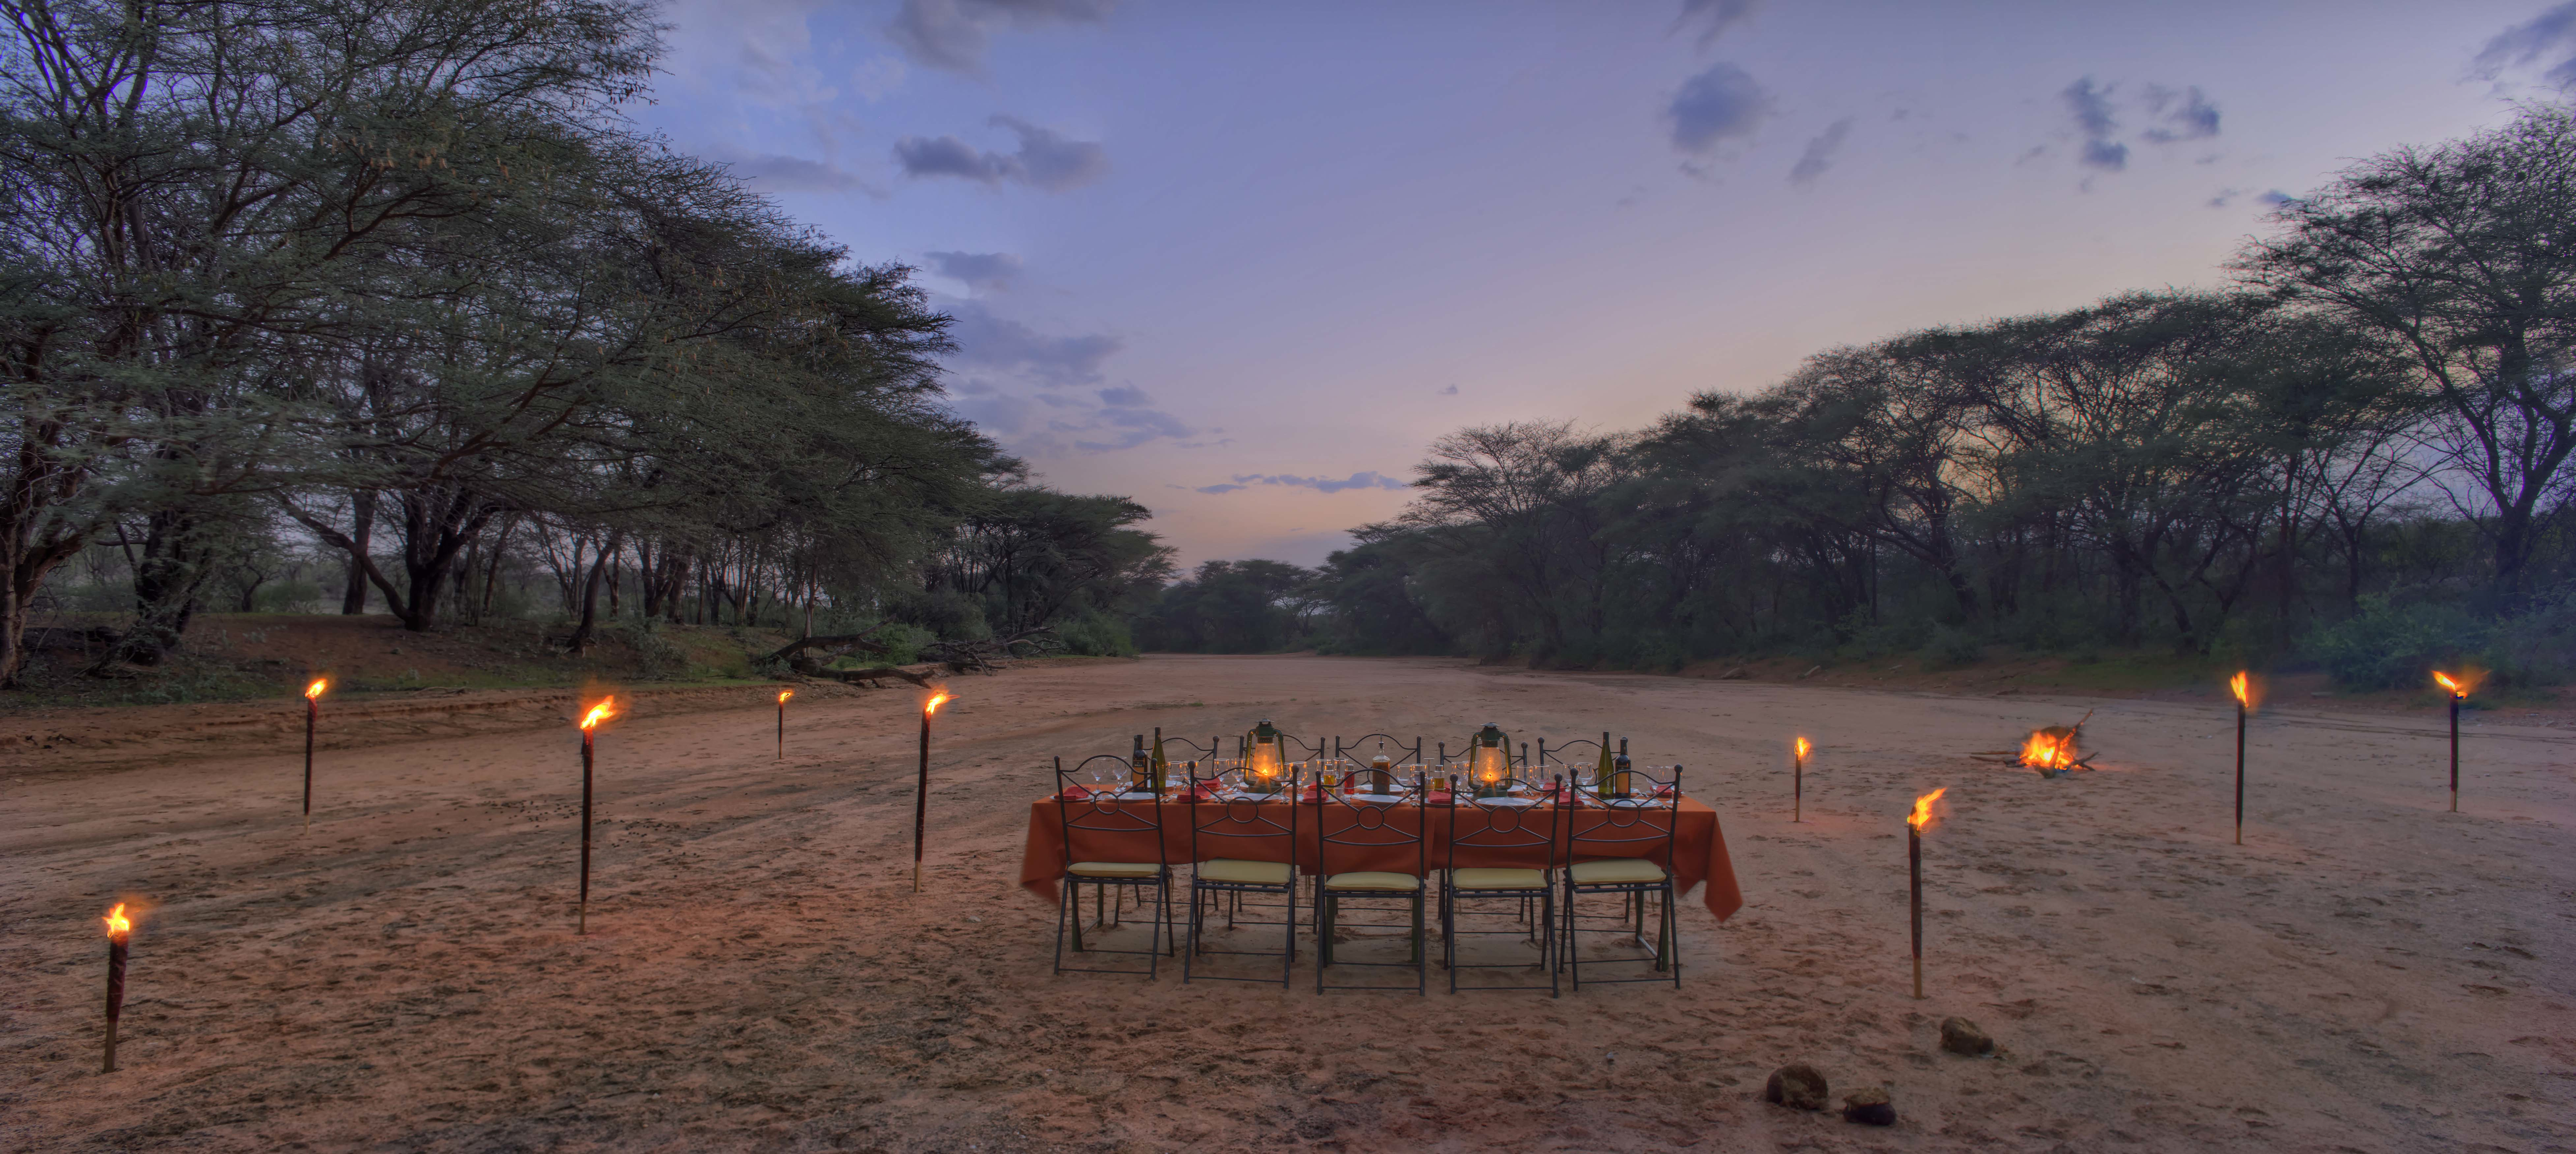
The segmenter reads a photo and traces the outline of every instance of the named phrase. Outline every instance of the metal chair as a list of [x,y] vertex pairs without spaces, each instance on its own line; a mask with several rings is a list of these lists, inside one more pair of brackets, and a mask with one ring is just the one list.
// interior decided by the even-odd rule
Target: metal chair
[[[1495,795],[1472,797],[1462,806],[1454,791],[1445,807],[1448,837],[1440,906],[1444,959],[1452,994],[1459,991],[1458,971],[1470,968],[1524,968],[1528,963],[1463,963],[1456,959],[1461,935],[1523,935],[1539,947],[1538,965],[1549,977],[1544,985],[1468,986],[1476,990],[1544,989],[1559,995],[1555,948],[1553,888],[1557,878],[1560,814],[1567,813],[1563,780],[1559,777],[1544,796],[1515,779],[1490,784],[1484,792]],[[1463,900],[1514,899],[1520,907],[1515,919],[1526,924],[1526,930],[1461,930],[1456,926]],[[1482,864],[1461,866],[1462,850],[1468,859]],[[1462,823],[1461,809],[1471,814]]]
[[[1188,806],[1194,864],[1188,914],[1188,946],[1184,953],[1184,984],[1198,977],[1220,980],[1268,982],[1267,978],[1194,973],[1194,963],[1202,954],[1267,955],[1268,951],[1209,949],[1202,941],[1210,899],[1225,907],[1227,929],[1243,925],[1280,925],[1283,931],[1281,986],[1287,987],[1296,955],[1297,831],[1301,775],[1293,770],[1286,776],[1287,793],[1277,798],[1199,796],[1198,786],[1217,779],[1191,777],[1191,794],[1182,804]],[[1284,916],[1276,922],[1240,919],[1246,894],[1284,898]]]
[[[1675,765],[1668,781],[1643,770],[1630,769],[1627,795],[1595,799],[1568,813],[1561,956],[1578,993],[1584,983],[1578,933],[1625,934],[1642,947],[1647,898],[1657,897],[1657,938],[1648,957],[1599,960],[1593,966],[1652,963],[1655,973],[1640,977],[1594,978],[1596,982],[1660,982],[1668,979],[1678,988],[1681,972],[1675,921],[1675,886],[1670,868],[1677,821],[1682,766]],[[1622,908],[1615,929],[1589,929],[1580,927],[1576,898],[1583,895],[1618,895]]]
[[[1162,831],[1162,798],[1123,799],[1118,792],[1086,788],[1086,797],[1068,798],[1068,792],[1095,762],[1112,761],[1125,766],[1126,756],[1105,753],[1086,760],[1069,773],[1058,758],[1055,765],[1056,798],[1066,862],[1054,954],[1054,972],[1140,973],[1131,969],[1069,967],[1064,964],[1064,943],[1070,924],[1076,953],[1142,954],[1149,957],[1148,968],[1141,972],[1151,980],[1157,976],[1159,960],[1171,938],[1169,905],[1171,872]],[[1145,907],[1146,890],[1153,890],[1157,908],[1145,951],[1114,949],[1083,943],[1079,921],[1079,885],[1094,885],[1102,907],[1113,887],[1122,895],[1134,889],[1140,910]],[[1153,861],[1129,860],[1114,852],[1092,855],[1084,853],[1085,842],[1097,845],[1111,838],[1151,834],[1155,848]]]
[[[1393,794],[1349,794],[1320,790],[1316,798],[1318,845],[1315,927],[1318,938],[1317,989],[1394,990],[1401,986],[1327,984],[1327,971],[1334,965],[1395,967],[1406,966],[1417,969],[1416,995],[1427,992],[1427,958],[1425,916],[1427,856],[1423,777],[1417,772],[1409,792]],[[1410,910],[1410,957],[1404,962],[1341,961],[1335,941],[1345,902],[1392,898],[1403,900]],[[1337,860],[1346,866],[1399,865],[1408,848],[1412,856],[1411,871],[1362,868],[1334,869]],[[1353,923],[1350,928],[1401,928],[1391,923]]]

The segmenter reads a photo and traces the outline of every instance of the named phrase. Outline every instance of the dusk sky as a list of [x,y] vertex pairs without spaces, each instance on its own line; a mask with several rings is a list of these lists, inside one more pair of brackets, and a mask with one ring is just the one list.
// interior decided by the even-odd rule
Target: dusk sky
[[1060,489],[1134,496],[1186,564],[1226,556],[1318,563],[1355,525],[1395,514],[1428,441],[1464,425],[1556,418],[1603,429],[1639,426],[1705,389],[1751,391],[1779,380],[1811,352],[1925,326],[2074,306],[2122,289],[2220,284],[2223,261],[2278,197],[2315,188],[2355,158],[2502,123],[2515,99],[2549,99],[2576,82],[2576,3],[1764,3],[1759,0],[1294,4],[1125,0],[683,0],[671,9],[667,74],[639,118],[686,150],[725,161],[861,260],[912,263],[957,323],[952,402]]

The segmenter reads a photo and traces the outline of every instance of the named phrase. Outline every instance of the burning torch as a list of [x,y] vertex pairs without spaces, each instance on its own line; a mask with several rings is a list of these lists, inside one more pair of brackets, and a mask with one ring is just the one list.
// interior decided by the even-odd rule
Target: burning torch
[[1946,786],[1915,798],[1912,811],[1907,819],[1909,860],[1911,929],[1914,999],[1923,999],[1923,933],[1922,910],[1921,834],[1933,821],[1932,807],[1946,792]]
[[2229,680],[2229,687],[2236,704],[2235,844],[2241,846],[2245,791],[2245,751],[2247,718],[2251,705],[2250,679],[2248,673],[2241,670]]
[[782,689],[777,696],[777,758],[783,760],[784,717],[786,704],[794,695],[794,689]]
[[132,923],[126,916],[126,903],[119,902],[103,918],[108,936],[108,963],[105,997],[106,1024],[102,1073],[115,1073],[117,1033],[124,995]]
[[1802,821],[1803,776],[1803,765],[1811,749],[1809,740],[1801,736],[1796,738],[1793,747],[1793,823]]
[[2457,813],[2459,786],[2459,721],[2461,704],[2470,691],[2470,684],[2436,670],[2432,676],[2449,693],[2449,747],[2451,811]]
[[926,806],[932,717],[941,705],[953,697],[944,688],[936,691],[923,707],[920,732],[916,807],[914,869],[913,873],[914,893],[920,893],[926,821]]
[[603,699],[587,711],[579,724],[582,735],[582,764],[583,768],[577,933],[586,936],[586,909],[591,860],[594,765],[594,731],[599,724],[616,716],[616,703],[613,695]]
[[313,763],[316,725],[318,720],[318,700],[328,687],[328,678],[317,678],[309,684],[304,693],[307,704],[303,791],[303,820],[308,829],[312,805]]

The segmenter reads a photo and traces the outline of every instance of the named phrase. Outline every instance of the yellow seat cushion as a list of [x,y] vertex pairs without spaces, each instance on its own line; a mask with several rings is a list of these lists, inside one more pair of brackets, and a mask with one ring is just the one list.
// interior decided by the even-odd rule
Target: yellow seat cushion
[[1543,890],[1548,886],[1541,870],[1521,868],[1461,868],[1452,872],[1455,887],[1462,890]]
[[1571,881],[1576,885],[1615,884],[1638,884],[1659,882],[1665,879],[1666,873],[1653,863],[1642,859],[1610,859],[1576,864],[1570,868]]
[[1196,875],[1200,880],[1239,884],[1284,885],[1293,879],[1293,868],[1286,863],[1232,859],[1212,859],[1198,865]]
[[1359,871],[1332,875],[1324,880],[1324,888],[1332,890],[1352,890],[1398,892],[1411,892],[1419,889],[1422,880],[1417,877],[1400,873],[1376,871]]
[[1069,866],[1067,872],[1078,877],[1101,878],[1150,878],[1160,873],[1162,867],[1155,863],[1097,862],[1076,862]]

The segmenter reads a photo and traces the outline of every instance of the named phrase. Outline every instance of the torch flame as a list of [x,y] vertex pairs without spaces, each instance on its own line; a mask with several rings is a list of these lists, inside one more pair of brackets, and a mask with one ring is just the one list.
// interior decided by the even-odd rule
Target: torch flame
[[593,730],[598,724],[617,715],[615,698],[611,695],[590,708],[579,724],[579,728],[585,731]]
[[925,716],[935,713],[941,705],[950,700],[954,697],[943,689],[939,691],[925,703],[924,710]]
[[2468,694],[2469,690],[2468,686],[2446,674],[2435,670],[2432,675],[2436,681],[2455,697],[2464,699]]
[[1928,828],[1933,819],[1932,807],[1946,792],[1946,786],[1915,798],[1912,811],[1907,820],[1909,825],[1918,831]]
[[1802,736],[1795,740],[1795,754],[1798,759],[1802,760],[1806,758],[1810,752],[1811,748],[1810,742]]
[[303,695],[309,700],[317,700],[327,688],[329,683],[327,678],[319,678],[310,683]]
[[2244,708],[2251,708],[2250,686],[2248,672],[2240,671],[2229,680],[2229,688],[2239,705]]
[[2067,741],[2043,731],[2034,731],[2026,741],[2020,755],[2020,761],[2025,766],[2044,769],[2062,769],[2071,765],[2073,760]]
[[795,695],[792,689],[780,690],[777,700],[781,705],[786,702]]
[[132,924],[125,914],[126,904],[121,902],[116,904],[110,912],[101,919],[106,926],[108,934],[113,937],[123,937],[131,931]]

